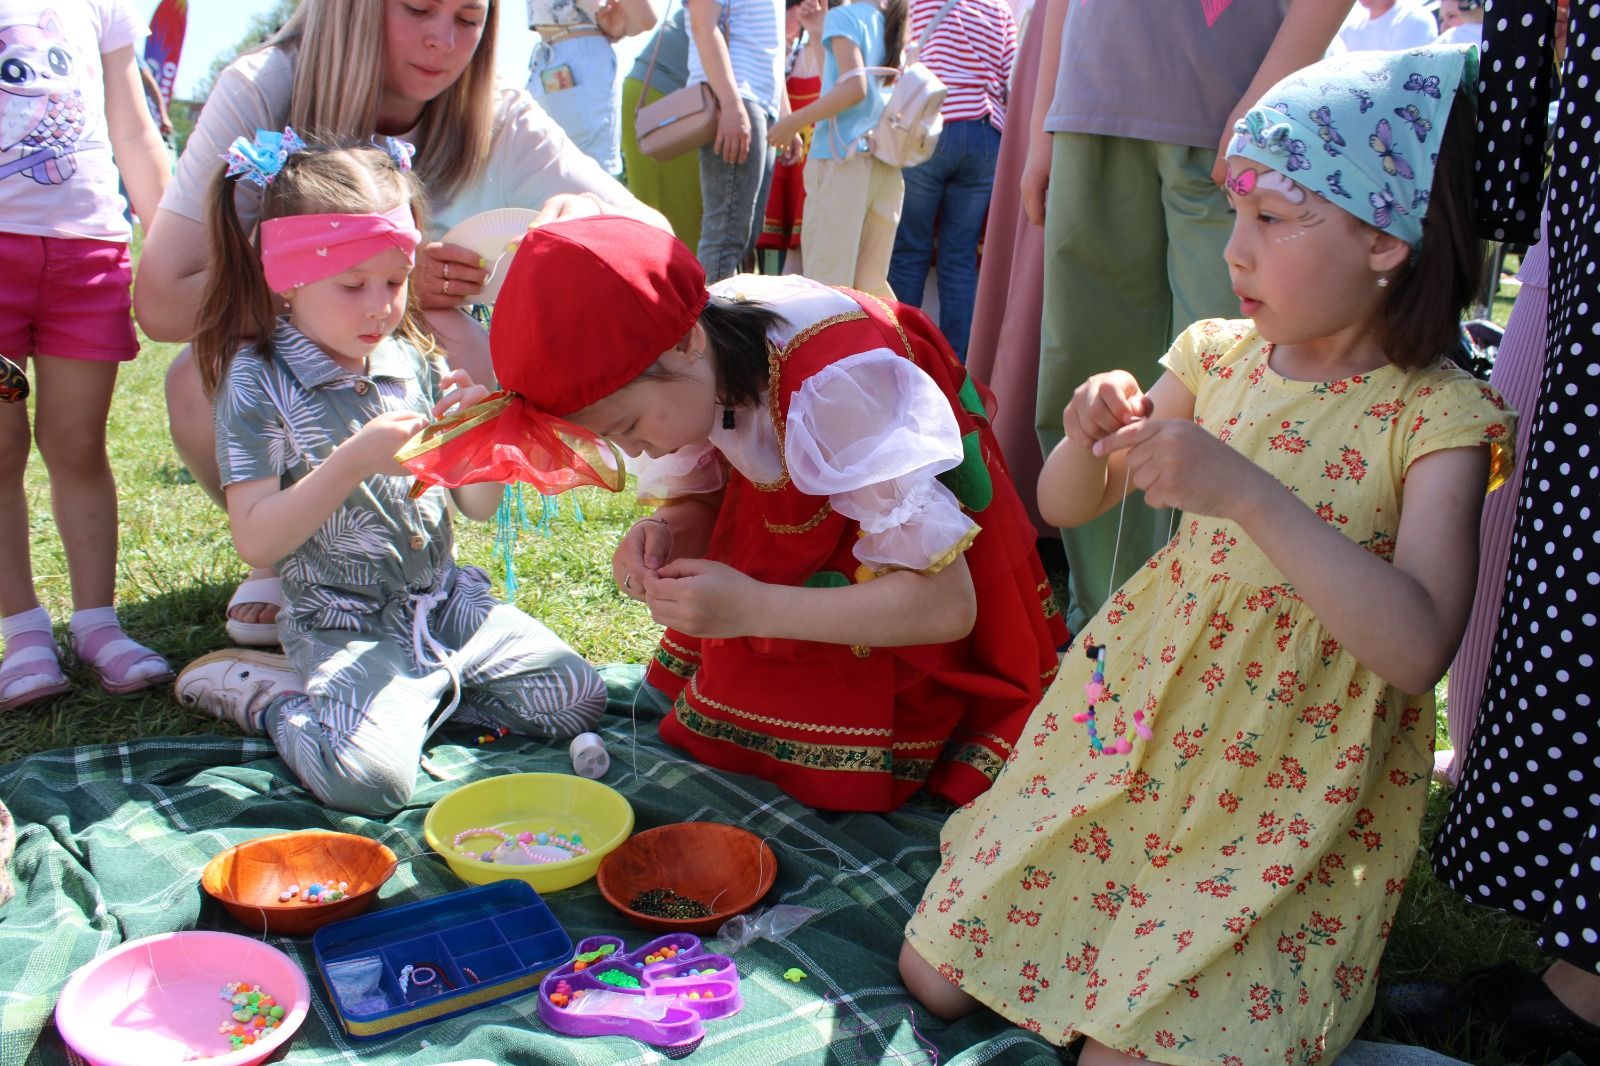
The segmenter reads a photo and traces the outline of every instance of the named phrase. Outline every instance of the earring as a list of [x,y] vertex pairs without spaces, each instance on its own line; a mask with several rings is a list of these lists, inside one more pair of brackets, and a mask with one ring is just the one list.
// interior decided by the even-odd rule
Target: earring
[[704,353],[698,350],[691,352],[692,361],[697,361],[702,358]]
[[1388,278],[1380,275],[1377,279],[1376,283],[1378,287],[1383,288],[1387,287],[1390,283]]
[[733,408],[724,407],[722,415],[722,428],[725,430],[733,430],[736,425],[736,417]]

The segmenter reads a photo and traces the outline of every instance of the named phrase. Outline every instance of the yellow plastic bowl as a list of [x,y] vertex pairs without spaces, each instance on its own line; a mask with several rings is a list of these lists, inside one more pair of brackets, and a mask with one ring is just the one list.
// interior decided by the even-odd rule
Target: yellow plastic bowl
[[[595,875],[601,860],[629,837],[635,821],[631,806],[620,793],[601,783],[574,775],[551,773],[524,773],[498,776],[465,785],[436,802],[425,818],[424,834],[429,846],[442,856],[455,874],[465,881],[480,885],[504,879],[521,879],[543,894],[584,883]],[[457,835],[467,829],[493,828],[513,836],[521,832],[579,834],[590,852],[566,860],[536,864],[491,863],[465,857],[453,844]],[[483,837],[463,844],[471,851],[485,847]]]

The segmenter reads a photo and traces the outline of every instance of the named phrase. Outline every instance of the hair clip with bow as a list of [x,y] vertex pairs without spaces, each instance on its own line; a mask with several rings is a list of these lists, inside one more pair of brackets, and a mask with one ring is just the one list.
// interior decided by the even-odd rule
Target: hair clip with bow
[[236,138],[223,158],[229,165],[225,176],[230,178],[239,176],[264,188],[276,177],[288,156],[307,147],[291,127],[286,126],[281,133],[258,129],[254,139],[250,140],[242,136]]
[[412,167],[412,161],[416,151],[415,145],[410,142],[394,137],[384,137],[380,138],[375,136],[373,140],[374,145],[385,150],[397,167],[403,171],[410,171]]

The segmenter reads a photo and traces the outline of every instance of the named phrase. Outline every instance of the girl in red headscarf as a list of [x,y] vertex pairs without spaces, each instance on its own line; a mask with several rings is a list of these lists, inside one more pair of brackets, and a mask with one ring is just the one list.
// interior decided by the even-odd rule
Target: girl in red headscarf
[[612,559],[616,584],[667,627],[647,678],[672,704],[661,736],[710,766],[764,777],[809,806],[850,810],[892,810],[920,788],[960,804],[988,788],[1053,674],[1065,631],[1034,548],[1034,536],[991,435],[981,396],[936,329],[919,311],[797,277],[736,277],[707,289],[694,253],[669,235],[624,218],[603,216],[535,229],[523,240],[498,302],[490,339],[497,372],[510,391],[496,416],[409,461],[421,478],[447,483],[514,476],[557,490],[585,480],[614,484],[594,446],[606,441],[628,454],[641,496],[660,505],[626,532]]

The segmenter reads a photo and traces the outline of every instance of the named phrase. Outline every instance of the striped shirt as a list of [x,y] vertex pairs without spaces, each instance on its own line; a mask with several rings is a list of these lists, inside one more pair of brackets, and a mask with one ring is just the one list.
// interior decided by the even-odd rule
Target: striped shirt
[[[936,26],[919,57],[949,89],[941,113],[945,122],[988,119],[997,131],[1004,128],[1007,93],[1016,51],[1017,24],[1006,0],[959,0]],[[910,40],[918,40],[944,5],[944,0],[912,0]]]
[[[741,97],[755,103],[767,112],[769,123],[777,118],[784,84],[783,72],[785,11],[782,0],[717,0],[719,32],[723,33],[729,54],[737,89]],[[688,86],[708,81],[702,57],[694,40],[691,19],[688,58]]]

